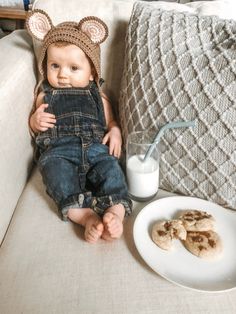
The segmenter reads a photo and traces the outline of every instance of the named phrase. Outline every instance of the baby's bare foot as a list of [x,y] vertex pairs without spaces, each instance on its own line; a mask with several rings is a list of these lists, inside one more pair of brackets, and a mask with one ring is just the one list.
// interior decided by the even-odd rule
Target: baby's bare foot
[[101,237],[104,230],[104,227],[102,222],[100,218],[95,215],[91,214],[93,215],[89,216],[85,223],[85,230],[84,237],[85,235],[85,240],[90,243],[95,243]]
[[112,210],[108,210],[104,215],[103,217],[104,231],[102,235],[102,238],[109,241],[111,240],[120,238],[123,232],[123,223],[124,213],[124,209],[120,210],[117,213]]

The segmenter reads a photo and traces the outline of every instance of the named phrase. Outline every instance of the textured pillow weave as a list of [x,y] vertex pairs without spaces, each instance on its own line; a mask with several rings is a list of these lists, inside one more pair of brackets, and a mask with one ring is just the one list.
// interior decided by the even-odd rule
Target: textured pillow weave
[[196,126],[192,129],[179,129],[167,131],[162,139],[162,154],[160,164],[160,187],[166,190],[207,199],[229,208],[236,209],[236,23],[232,20],[222,20],[215,16],[202,16],[186,13],[159,10],[144,2],[137,2],[134,6],[127,34],[125,67],[122,82],[122,87],[120,101],[120,117],[124,140],[131,131],[140,130],[157,129],[169,122],[181,120],[186,121],[196,119]]

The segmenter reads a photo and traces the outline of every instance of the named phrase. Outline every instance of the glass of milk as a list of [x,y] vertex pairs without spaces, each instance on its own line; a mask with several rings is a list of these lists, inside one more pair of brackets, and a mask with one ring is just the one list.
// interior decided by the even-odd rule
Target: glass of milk
[[147,201],[153,198],[156,194],[158,190],[159,184],[159,155],[160,153],[158,148],[159,144],[156,144],[155,148],[152,151],[151,155],[144,161],[144,157],[149,148],[152,144],[155,134],[150,132],[142,131],[130,133],[127,140],[126,155],[126,172],[128,187],[129,194],[132,199],[138,201]]

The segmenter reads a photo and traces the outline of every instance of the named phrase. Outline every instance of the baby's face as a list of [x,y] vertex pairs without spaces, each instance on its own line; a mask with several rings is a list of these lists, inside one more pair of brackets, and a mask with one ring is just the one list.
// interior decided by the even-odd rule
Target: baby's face
[[64,46],[56,46],[55,44],[51,44],[47,50],[47,78],[50,85],[56,88],[84,87],[88,85],[90,81],[94,79],[90,63],[86,55],[80,48],[73,44]]

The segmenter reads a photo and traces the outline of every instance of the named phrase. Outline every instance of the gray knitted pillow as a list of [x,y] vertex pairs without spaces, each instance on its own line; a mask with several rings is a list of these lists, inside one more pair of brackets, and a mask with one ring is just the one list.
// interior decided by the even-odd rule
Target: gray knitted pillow
[[229,20],[222,20],[215,16],[199,16],[193,14],[159,10],[147,3],[137,2],[134,6],[127,34],[125,67],[122,82],[122,87],[120,101],[120,119],[125,142],[130,131],[139,130],[157,129],[168,122],[182,120],[196,120],[195,128],[170,130],[166,132],[162,140],[163,151],[160,163],[160,187],[166,190],[210,200],[229,208],[236,209],[236,22]]

